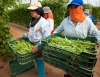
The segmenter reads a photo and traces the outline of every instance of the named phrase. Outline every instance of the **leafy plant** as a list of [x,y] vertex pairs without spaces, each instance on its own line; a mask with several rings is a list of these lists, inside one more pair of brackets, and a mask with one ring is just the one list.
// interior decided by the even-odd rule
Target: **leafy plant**
[[10,28],[7,22],[9,21],[9,17],[7,12],[8,8],[8,7],[15,6],[15,2],[19,0],[0,0],[0,55],[11,55],[10,51],[9,53],[9,48],[7,43],[11,38],[12,36],[9,31]]
[[49,6],[52,11],[53,12],[55,25],[54,24],[55,28],[60,25],[60,24],[65,17],[65,15],[67,11],[67,6],[66,5],[68,4],[69,0],[54,0],[56,1],[51,0],[47,0],[45,1],[41,1],[43,8],[45,6]]
[[28,4],[22,4],[18,5],[13,9],[8,12],[10,17],[10,22],[15,22],[13,23],[19,24],[24,26],[28,26],[31,19],[30,13],[28,9],[27,11],[27,7],[30,5]]
[[[54,15],[55,28],[60,25],[61,21],[65,18],[65,15],[67,11],[67,7],[66,6],[69,1],[70,0],[66,0],[66,3],[65,0],[54,0],[56,1],[52,0],[43,0],[45,1],[41,1],[42,6],[44,7],[45,6],[49,6],[51,9]],[[28,26],[31,19],[31,17],[29,12],[26,8],[30,5],[28,4],[21,4],[17,6],[12,10],[10,12],[9,10],[10,22],[12,22],[23,25],[24,26]]]
[[86,9],[92,9],[93,7],[93,5],[89,4],[85,4],[84,7]]
[[92,10],[93,10],[92,13],[94,16],[96,20],[100,19],[100,7],[93,7]]

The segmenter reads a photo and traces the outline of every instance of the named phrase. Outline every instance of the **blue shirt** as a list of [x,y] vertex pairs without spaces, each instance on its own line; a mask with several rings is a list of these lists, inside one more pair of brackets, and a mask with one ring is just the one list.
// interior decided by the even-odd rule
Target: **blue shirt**
[[93,23],[94,21],[95,20],[93,15],[91,15],[89,16]]
[[54,33],[59,33],[64,31],[64,36],[72,37],[83,38],[83,39],[87,37],[88,34],[92,35],[90,36],[95,36],[98,40],[100,43],[100,32],[93,23],[90,19],[91,18],[86,17],[86,19],[82,22],[78,22],[77,25],[74,25],[70,18],[71,17],[68,17],[64,19],[55,31]]

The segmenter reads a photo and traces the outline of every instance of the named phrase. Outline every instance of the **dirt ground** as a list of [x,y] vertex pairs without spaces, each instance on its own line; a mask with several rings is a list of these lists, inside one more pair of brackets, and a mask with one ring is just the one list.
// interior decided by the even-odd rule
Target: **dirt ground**
[[[45,63],[45,69],[46,77],[63,77],[63,71],[57,68],[53,68],[55,67],[48,65],[50,64]],[[21,37],[23,33],[24,33],[28,32],[24,30],[16,27],[14,26],[10,26],[10,32],[13,36],[12,40],[13,39],[17,39]],[[2,69],[0,69],[0,77],[11,77],[10,72],[8,66],[8,61],[4,62],[0,59],[0,65],[3,65],[5,67]],[[36,69],[37,68],[33,68],[29,70],[16,76],[17,77],[38,77],[38,75]]]
[[[45,64],[45,69],[46,77],[63,77],[63,71],[50,65],[46,63]],[[10,32],[13,36],[12,40],[13,39],[16,39],[21,37],[23,33],[24,33],[28,32],[24,30],[16,27],[12,25],[10,27]],[[5,67],[2,69],[0,69],[0,77],[11,77],[8,65],[8,62],[9,60],[5,62],[1,60],[1,57],[0,59],[0,65],[3,65]],[[38,77],[38,75],[36,69],[37,68],[33,68],[29,70],[16,76],[17,77]],[[100,66],[100,60],[98,59],[95,69],[96,72],[94,73],[94,77],[100,77],[100,70],[99,72]],[[100,22],[97,23],[97,27],[100,31]]]

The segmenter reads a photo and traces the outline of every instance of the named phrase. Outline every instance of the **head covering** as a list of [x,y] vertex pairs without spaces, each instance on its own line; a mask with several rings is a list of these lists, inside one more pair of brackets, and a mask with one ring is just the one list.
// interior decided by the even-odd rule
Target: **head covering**
[[70,9],[70,17],[72,21],[77,22],[83,22],[86,18],[86,17],[83,11],[83,7],[81,6],[78,7],[73,9]]
[[44,13],[48,13],[51,12],[50,7],[46,6],[44,8],[43,6]]
[[84,12],[85,14],[89,15],[90,13],[90,9],[85,9]]
[[29,5],[31,6],[26,9],[33,10],[34,10],[40,7],[42,7],[41,3],[39,2],[34,2]]
[[44,17],[44,11],[42,7],[40,7],[34,10],[34,11],[41,16]]
[[72,4],[80,6],[84,6],[83,0],[73,0],[69,3],[71,4],[68,4],[68,7],[70,7],[70,5],[74,5]]

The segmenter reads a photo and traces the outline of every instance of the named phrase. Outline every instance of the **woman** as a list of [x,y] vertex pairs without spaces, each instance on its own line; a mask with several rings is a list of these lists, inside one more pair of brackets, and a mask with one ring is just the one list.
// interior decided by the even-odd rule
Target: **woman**
[[53,33],[54,29],[54,19],[52,11],[51,12],[50,7],[46,6],[44,8],[43,6],[44,14],[44,18],[49,22],[50,26],[50,30],[51,34]]
[[[31,21],[29,30],[28,35],[29,40],[33,43],[36,44],[43,38],[49,35],[50,35],[50,28],[49,24],[47,20],[43,18],[44,16],[44,12],[42,7],[40,3],[38,2],[34,2],[30,4],[30,7],[26,8],[30,10],[30,13],[32,17],[32,20]],[[36,63],[37,69],[39,76],[40,77],[47,77],[45,76],[44,67],[44,63],[41,57],[40,59],[36,59],[35,61]],[[36,45],[37,49],[38,52],[38,45]],[[34,50],[33,53],[35,53]]]
[[[64,32],[64,36],[75,37],[82,38],[86,38],[88,34],[92,36],[94,36],[98,39],[98,43],[100,43],[100,32],[93,23],[88,16],[87,18],[83,11],[83,6],[84,4],[82,0],[72,0],[70,4],[67,6],[69,9],[69,16],[63,20],[59,26],[58,26],[54,32],[55,33],[59,33]],[[66,73],[65,72],[64,77],[72,77],[72,76]],[[100,51],[100,48],[99,49]]]

